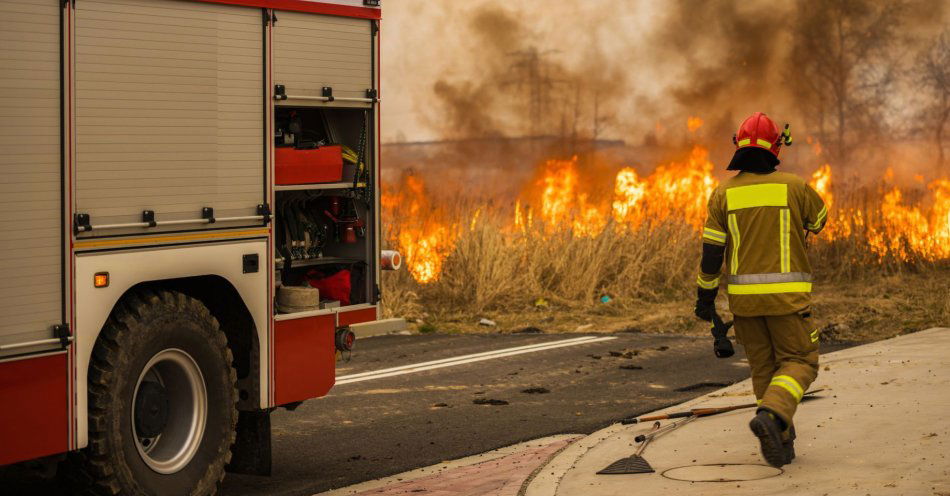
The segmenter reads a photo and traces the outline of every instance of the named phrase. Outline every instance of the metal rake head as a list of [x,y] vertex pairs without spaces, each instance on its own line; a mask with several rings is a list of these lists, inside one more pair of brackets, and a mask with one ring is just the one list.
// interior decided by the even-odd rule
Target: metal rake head
[[655,471],[645,459],[639,455],[632,455],[632,456],[620,459],[611,464],[596,474],[603,475],[628,474],[654,473]]

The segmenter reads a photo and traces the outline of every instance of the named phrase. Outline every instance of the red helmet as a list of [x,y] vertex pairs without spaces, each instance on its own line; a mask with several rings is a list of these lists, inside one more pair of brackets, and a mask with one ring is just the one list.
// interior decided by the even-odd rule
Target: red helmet
[[743,121],[733,139],[733,141],[737,148],[754,147],[752,146],[763,148],[769,150],[777,157],[782,144],[791,145],[792,140],[786,124],[785,132],[780,133],[775,123],[765,114],[761,112],[755,112],[754,114]]

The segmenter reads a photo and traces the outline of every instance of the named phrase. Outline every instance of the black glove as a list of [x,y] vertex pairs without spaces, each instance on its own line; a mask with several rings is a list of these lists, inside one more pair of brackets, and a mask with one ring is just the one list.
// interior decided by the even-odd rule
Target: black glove
[[698,295],[694,312],[697,317],[704,321],[711,322],[716,311],[715,300],[718,293],[718,288],[710,289],[698,288]]

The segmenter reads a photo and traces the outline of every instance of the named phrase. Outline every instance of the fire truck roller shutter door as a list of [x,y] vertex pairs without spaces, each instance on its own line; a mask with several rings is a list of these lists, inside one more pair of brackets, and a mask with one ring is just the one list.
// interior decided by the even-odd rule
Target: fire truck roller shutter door
[[[76,212],[90,214],[92,226],[141,222],[144,210],[152,210],[157,221],[202,219],[202,208],[211,207],[215,218],[256,216],[258,204],[264,203],[264,42],[261,9],[182,0],[83,0],[76,3]],[[149,228],[146,232],[205,228],[210,225],[201,223]],[[88,235],[142,233],[142,227],[94,232]],[[219,222],[209,227],[233,227],[259,225],[259,221],[240,221],[229,223]]]
[[370,103],[339,100],[329,103],[307,100],[295,100],[293,96],[316,97],[323,96],[323,87],[331,88],[334,99],[366,98],[368,89],[373,88],[372,73],[372,26],[370,20],[286,11],[278,11],[274,34],[275,84],[284,85],[289,99],[278,101],[278,105],[298,106],[305,105],[327,105],[353,107],[369,107]]
[[[53,338],[52,326],[63,323],[62,225],[61,194],[61,121],[60,2],[55,0],[28,0],[21,2],[0,1],[0,30],[4,35],[0,45],[0,172],[0,268],[3,274],[0,284],[0,356],[43,350],[44,346],[6,348],[15,345]],[[60,344],[45,345],[45,349],[59,349]]]

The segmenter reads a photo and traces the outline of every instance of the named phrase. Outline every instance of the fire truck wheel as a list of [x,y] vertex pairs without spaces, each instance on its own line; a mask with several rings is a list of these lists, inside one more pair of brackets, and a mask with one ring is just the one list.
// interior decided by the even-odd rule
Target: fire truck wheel
[[224,468],[231,458],[230,448],[235,438],[237,389],[236,376],[226,338],[217,321],[201,302],[176,291],[140,292],[127,298],[114,310],[100,336],[94,350],[89,373],[89,444],[82,459],[93,494],[120,495],[156,494],[199,495],[214,494],[225,473]]

